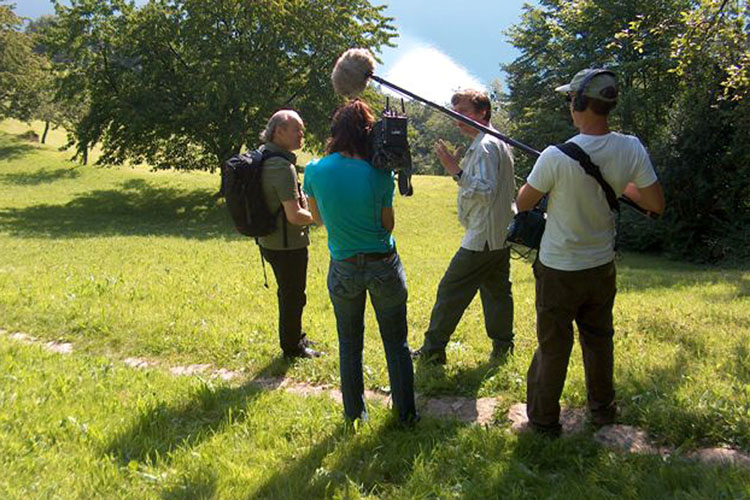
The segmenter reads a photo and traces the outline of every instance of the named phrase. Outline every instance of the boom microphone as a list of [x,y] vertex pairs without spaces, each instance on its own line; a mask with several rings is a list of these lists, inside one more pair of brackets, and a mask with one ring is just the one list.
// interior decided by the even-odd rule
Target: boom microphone
[[355,97],[362,93],[366,87],[370,78],[397,92],[429,106],[480,131],[495,137],[534,156],[539,156],[540,152],[534,149],[482,124],[415,94],[388,81],[374,74],[375,60],[372,54],[366,49],[349,49],[342,54],[336,62],[332,74],[332,82],[335,92],[345,97]]
[[[336,93],[345,97],[356,97],[364,91],[370,79],[374,80],[397,92],[429,106],[480,131],[495,137],[535,157],[539,156],[540,152],[499,132],[454,111],[423,98],[374,74],[375,62],[374,56],[368,49],[356,48],[347,50],[339,57],[334,66],[331,77],[333,86]],[[658,218],[650,212],[644,209],[628,198],[623,195],[620,200],[646,217]]]
[[335,64],[331,77],[333,86],[336,93],[345,97],[356,97],[364,91],[367,85],[369,78],[373,75],[375,66],[375,59],[369,50],[365,49],[349,49],[341,55]]

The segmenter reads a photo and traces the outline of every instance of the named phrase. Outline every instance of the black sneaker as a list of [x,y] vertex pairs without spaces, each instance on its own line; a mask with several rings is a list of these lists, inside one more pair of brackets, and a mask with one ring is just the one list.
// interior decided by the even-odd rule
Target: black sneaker
[[300,342],[300,344],[304,347],[310,347],[316,345],[316,342],[310,340],[304,333],[303,336]]
[[320,357],[325,353],[306,347],[302,347],[296,351],[290,352],[285,352],[284,357],[289,360],[298,358],[303,359],[311,359]]
[[513,344],[505,344],[503,345],[494,345],[490,355],[490,362],[505,362],[512,356],[514,352],[514,348]]
[[439,365],[445,365],[447,361],[445,350],[428,350],[423,346],[416,350],[411,351],[411,355],[414,360],[421,360],[430,364]]

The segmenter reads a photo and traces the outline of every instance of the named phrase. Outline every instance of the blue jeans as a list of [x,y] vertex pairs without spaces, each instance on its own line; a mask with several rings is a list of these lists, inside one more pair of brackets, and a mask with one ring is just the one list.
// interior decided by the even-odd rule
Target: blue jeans
[[410,422],[417,417],[415,402],[413,367],[407,340],[407,291],[405,273],[397,253],[390,257],[376,261],[366,261],[360,258],[357,263],[331,260],[328,277],[328,287],[336,318],[339,346],[341,386],[345,417],[349,419],[366,418],[362,361],[364,334],[364,316],[367,291],[374,308],[385,352],[394,406],[402,422]]

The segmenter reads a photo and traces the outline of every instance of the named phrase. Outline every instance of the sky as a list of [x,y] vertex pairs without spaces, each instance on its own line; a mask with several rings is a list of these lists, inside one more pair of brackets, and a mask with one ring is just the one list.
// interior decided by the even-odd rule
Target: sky
[[[376,68],[376,74],[389,81],[427,99],[440,103],[448,102],[454,90],[461,88],[487,88],[494,79],[505,80],[499,65],[510,62],[520,54],[507,41],[504,30],[519,22],[524,3],[536,4],[536,0],[370,0],[373,5],[388,3],[387,15],[393,17],[399,36],[396,40],[397,47],[384,49],[378,56],[384,64]],[[55,13],[50,0],[10,0],[16,2],[16,13],[24,17],[35,18],[41,15]],[[136,0],[139,5],[146,0]]]

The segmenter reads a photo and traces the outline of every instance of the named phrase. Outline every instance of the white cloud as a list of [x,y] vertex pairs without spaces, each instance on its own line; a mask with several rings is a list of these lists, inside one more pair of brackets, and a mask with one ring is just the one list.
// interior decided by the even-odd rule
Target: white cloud
[[[412,39],[405,43],[401,43],[394,60],[393,64],[386,64],[385,72],[381,77],[392,83],[424,98],[442,105],[448,103],[455,90],[465,88],[470,88],[486,90],[484,85],[466,69],[438,49],[420,40]],[[384,87],[385,92],[394,93],[388,89]]]

